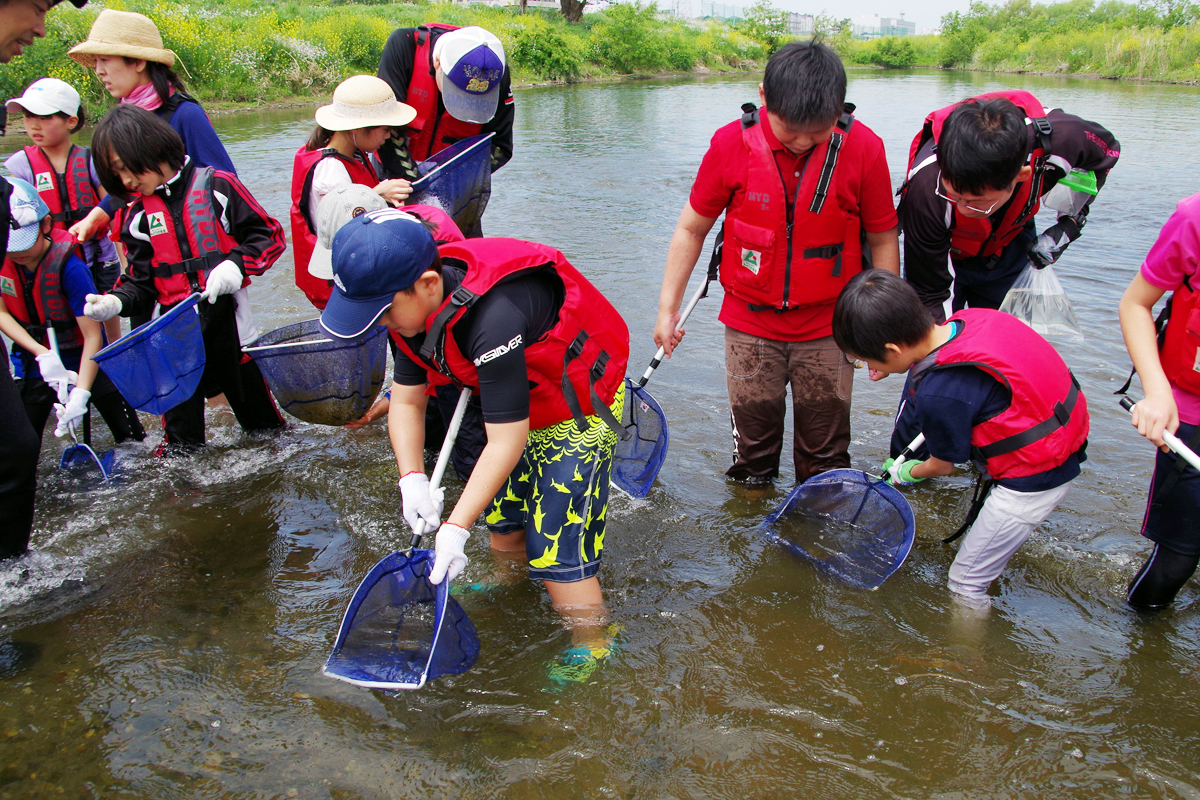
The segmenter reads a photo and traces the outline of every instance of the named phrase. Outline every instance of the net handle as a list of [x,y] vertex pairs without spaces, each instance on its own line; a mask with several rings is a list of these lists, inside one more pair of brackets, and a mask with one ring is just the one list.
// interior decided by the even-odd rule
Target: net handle
[[[681,316],[675,327],[676,331],[680,331],[698,303],[706,294],[711,278],[706,277],[694,293],[682,312]],[[659,347],[655,355],[652,359],[645,372],[639,379],[637,383],[638,387],[644,387],[661,362],[665,354],[665,347]]]
[[243,353],[253,353],[262,351],[304,346],[310,345],[331,343],[334,340],[327,338],[319,338],[310,340],[270,345],[265,345],[245,347],[241,348]]
[[899,455],[893,462],[891,466],[880,478],[886,480],[889,476],[893,481],[897,479],[901,465],[909,459],[917,449],[921,447],[925,441],[925,437],[923,433],[919,433]]
[[[445,472],[471,396],[471,391],[470,387],[464,387],[461,392],[430,479],[430,486],[431,492],[439,488]],[[426,524],[422,518],[418,523],[409,548],[414,550],[419,546],[421,539],[426,532]]]
[[[1200,471],[1200,457],[1174,434],[1164,429],[1162,436],[1163,440],[1168,446],[1172,450],[1196,470]],[[1123,397],[1119,403],[1124,409],[1131,412],[1135,404],[1129,397]]]

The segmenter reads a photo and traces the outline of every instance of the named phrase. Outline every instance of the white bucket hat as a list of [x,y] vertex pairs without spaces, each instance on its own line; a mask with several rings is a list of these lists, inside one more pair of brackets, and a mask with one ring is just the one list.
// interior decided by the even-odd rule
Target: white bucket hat
[[174,66],[177,54],[164,47],[160,33],[151,19],[138,13],[104,9],[96,18],[89,32],[88,39],[73,48],[67,53],[73,60],[90,69],[94,69],[97,55],[126,57],[161,63],[169,68]]
[[359,183],[338,187],[326,194],[319,204],[316,217],[317,240],[310,259],[308,269],[310,274],[319,279],[328,280],[333,279],[332,262],[332,244],[334,237],[341,227],[357,216],[387,207],[386,201],[372,189]]
[[416,117],[416,109],[397,100],[390,85],[378,77],[369,75],[354,75],[335,87],[331,104],[318,108],[315,114],[317,124],[329,131],[346,131],[379,126],[400,127],[406,125]]
[[27,88],[21,97],[10,99],[5,106],[8,113],[19,113],[23,110],[38,116],[49,116],[61,112],[69,117],[77,115],[81,100],[79,93],[71,86],[64,81],[54,78],[43,78],[36,81]]

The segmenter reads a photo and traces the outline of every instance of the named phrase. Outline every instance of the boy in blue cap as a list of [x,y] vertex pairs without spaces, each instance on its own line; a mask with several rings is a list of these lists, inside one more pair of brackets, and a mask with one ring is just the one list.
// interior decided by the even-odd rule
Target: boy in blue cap
[[[612,459],[620,424],[629,333],[617,310],[556,250],[536,243],[500,238],[476,239],[436,246],[426,226],[400,210],[386,209],[362,215],[341,228],[333,242],[334,291],[322,315],[321,326],[335,337],[354,338],[380,324],[387,325],[398,348],[389,414],[389,432],[398,465],[405,518],[414,529],[438,529],[431,581],[453,580],[469,562],[463,550],[472,524],[484,513],[494,551],[525,551],[531,579],[544,581],[555,608],[573,629],[573,646],[551,670],[551,678],[562,683],[586,679],[609,652],[603,598],[597,574],[603,544]],[[432,388],[451,383],[479,393],[488,441],[457,503],[443,524],[441,492],[431,492],[423,457],[425,407]]]

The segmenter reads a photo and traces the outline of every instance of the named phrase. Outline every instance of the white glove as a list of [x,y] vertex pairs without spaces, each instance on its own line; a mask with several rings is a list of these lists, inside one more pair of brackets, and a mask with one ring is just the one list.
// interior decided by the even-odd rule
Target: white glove
[[100,322],[104,322],[118,315],[123,307],[122,301],[117,297],[111,294],[98,295],[94,294],[86,294],[84,314],[90,319]]
[[82,417],[86,413],[91,392],[77,386],[72,389],[65,405],[59,403],[53,404],[58,418],[58,422],[54,432],[56,436],[61,438],[67,434],[71,424]]
[[58,391],[61,399],[65,394],[64,385],[77,383],[78,377],[77,372],[66,370],[57,353],[53,351],[49,351],[36,357],[40,374],[43,380]]
[[440,489],[435,492],[431,489],[428,478],[423,472],[412,472],[400,478],[399,483],[403,504],[403,515],[414,533],[424,533],[438,528],[440,524],[440,516],[443,506],[443,493]]
[[444,578],[452,582],[468,564],[468,559],[464,552],[464,546],[471,533],[467,530],[448,522],[439,529],[436,539],[434,565],[429,575],[430,582],[435,585],[440,584]]
[[206,288],[202,294],[201,299],[207,299],[209,303],[215,303],[219,296],[231,294],[241,288],[244,278],[242,271],[233,261],[225,260],[220,263],[209,272],[206,279]]

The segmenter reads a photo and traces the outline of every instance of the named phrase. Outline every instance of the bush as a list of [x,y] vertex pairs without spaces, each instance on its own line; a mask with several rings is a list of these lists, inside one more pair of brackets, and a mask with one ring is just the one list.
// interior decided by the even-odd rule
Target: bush
[[534,18],[535,22],[520,28],[515,37],[515,42],[507,53],[512,64],[529,70],[546,79],[557,79],[571,82],[579,77],[582,67],[577,46],[541,20]]
[[620,73],[649,72],[658,71],[666,66],[666,59],[660,45],[656,29],[656,8],[653,4],[643,8],[631,3],[619,3],[611,6],[603,13],[603,20],[595,24],[592,30],[593,48],[599,60]]
[[871,63],[887,68],[901,68],[913,66],[916,62],[916,55],[912,43],[906,39],[895,37],[886,37],[876,41],[874,51],[871,56]]

